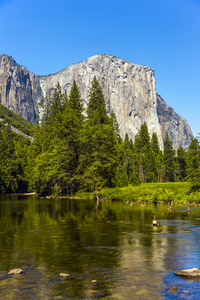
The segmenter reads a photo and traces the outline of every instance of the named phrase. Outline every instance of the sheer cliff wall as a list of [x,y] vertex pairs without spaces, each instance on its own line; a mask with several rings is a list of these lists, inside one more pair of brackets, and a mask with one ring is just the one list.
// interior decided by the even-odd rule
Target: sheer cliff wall
[[110,55],[97,55],[87,59],[83,62],[69,66],[60,72],[52,75],[38,77],[30,72],[25,68],[20,66],[11,58],[7,56],[0,56],[0,103],[11,109],[29,121],[34,122],[41,111],[40,104],[43,98],[52,97],[55,87],[59,81],[63,91],[69,93],[74,79],[80,89],[85,108],[87,106],[88,96],[88,91],[93,78],[95,75],[102,87],[106,102],[107,112],[113,109],[116,114],[122,137],[127,133],[133,140],[139,130],[142,123],[146,122],[151,136],[153,132],[157,133],[161,148],[163,148],[163,138],[167,130],[176,149],[182,146],[186,149],[190,142],[191,129],[185,120],[177,114],[164,101],[156,92],[155,78],[153,69],[126,61]]

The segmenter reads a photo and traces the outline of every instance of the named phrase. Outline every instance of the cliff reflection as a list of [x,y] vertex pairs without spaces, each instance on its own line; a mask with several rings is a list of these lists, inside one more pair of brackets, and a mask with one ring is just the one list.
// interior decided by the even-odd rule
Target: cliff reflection
[[[11,299],[15,297],[26,300],[27,296],[23,291],[26,286],[29,297],[54,297],[58,296],[73,299],[85,298],[90,299],[102,298],[107,299],[133,299],[137,299],[162,298],[162,293],[165,286],[165,275],[182,267],[188,267],[195,259],[199,261],[199,250],[195,246],[199,240],[197,238],[198,231],[195,226],[197,222],[195,216],[199,214],[199,208],[192,209],[189,216],[184,208],[174,207],[170,213],[165,205],[155,206],[151,204],[144,206],[134,203],[132,207],[120,202],[113,203],[89,200],[44,200],[24,197],[20,198],[9,197],[0,199],[0,271],[0,287],[4,286],[2,293]],[[5,275],[8,270],[15,267],[20,267],[25,270],[25,274],[19,278],[10,278]],[[66,272],[71,275],[68,280],[62,280],[58,277],[60,272]],[[154,213],[160,225],[156,228],[152,226]],[[185,257],[187,260],[184,266]]]

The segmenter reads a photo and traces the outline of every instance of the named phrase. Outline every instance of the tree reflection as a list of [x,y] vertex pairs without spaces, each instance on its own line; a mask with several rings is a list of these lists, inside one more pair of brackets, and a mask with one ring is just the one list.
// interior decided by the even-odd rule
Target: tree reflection
[[[163,278],[164,274],[181,266],[184,256],[190,261],[190,255],[199,259],[199,254],[192,245],[197,243],[196,231],[188,225],[197,226],[198,222],[195,216],[199,215],[199,207],[192,208],[189,217],[184,207],[174,205],[169,213],[167,205],[156,206],[152,204],[144,206],[140,204],[127,205],[121,202],[106,202],[90,200],[54,199],[54,200],[20,197],[16,198],[12,197],[7,198],[3,197],[0,202],[0,265],[3,272],[15,267],[20,267],[25,270],[25,274],[16,288],[16,280],[11,282],[9,278],[2,277],[0,280],[9,288],[10,293],[15,291],[15,296],[25,299],[23,292],[23,285],[29,285],[31,281],[34,289],[30,287],[30,297],[42,296],[53,297],[58,295],[72,299],[102,297],[121,297],[115,293],[131,299],[130,290],[124,287],[137,287],[132,289],[136,295],[141,286],[142,288],[138,295],[145,298],[146,288],[143,287],[148,283],[149,295],[152,299],[163,287]],[[62,281],[59,277],[60,272],[70,273],[70,278]],[[155,229],[152,225],[154,213],[160,225]],[[96,280],[95,285],[91,280]],[[9,291],[5,288],[5,293]]]

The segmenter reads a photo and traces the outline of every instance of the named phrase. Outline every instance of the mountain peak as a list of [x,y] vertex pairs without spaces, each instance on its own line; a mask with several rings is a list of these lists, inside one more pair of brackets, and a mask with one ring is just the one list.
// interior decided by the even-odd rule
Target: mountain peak
[[[40,77],[30,73],[27,69],[14,64],[14,59],[7,60],[7,64],[0,63],[0,102],[8,108],[16,112],[31,122],[35,122],[41,112],[41,108],[40,104],[44,98],[51,97],[58,82],[60,83],[62,90],[69,92],[75,79],[80,90],[85,107],[87,106],[89,88],[94,76],[96,77],[102,87],[108,113],[112,109],[115,111],[119,125],[122,137],[124,138],[126,133],[133,139],[140,129],[142,123],[146,122],[150,135],[154,132],[157,133],[161,149],[163,146],[163,139],[167,130],[177,150],[181,145],[185,148],[189,145],[190,141],[191,130],[186,121],[173,111],[170,110],[165,102],[157,95],[154,74],[154,70],[148,67],[126,61],[115,56],[104,54],[99,54],[91,57],[82,62],[68,66],[63,70],[55,74]],[[4,58],[6,56],[0,56],[0,62]]]

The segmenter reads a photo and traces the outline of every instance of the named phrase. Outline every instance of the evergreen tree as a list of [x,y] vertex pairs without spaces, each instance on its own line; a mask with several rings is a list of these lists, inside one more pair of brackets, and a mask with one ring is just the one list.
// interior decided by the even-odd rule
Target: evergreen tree
[[27,183],[26,185],[24,174],[24,170],[26,162],[26,152],[28,141],[23,137],[16,134],[12,132],[10,124],[6,125],[2,125],[0,128],[0,193],[9,193],[22,192],[26,192],[27,188]]
[[119,144],[118,149],[118,160],[116,178],[117,186],[126,186],[129,184],[138,184],[140,183],[138,163],[138,158],[136,153],[135,150],[132,139],[129,139],[127,132],[125,136],[124,142]]
[[118,125],[116,114],[113,109],[112,109],[110,113],[111,124],[112,124],[116,139],[118,144],[122,143],[122,139],[120,135],[119,123]]
[[172,145],[172,141],[171,141],[168,133],[166,132],[164,140],[164,155],[165,173],[165,181],[169,181],[173,182],[174,180],[174,175],[175,167],[174,156],[175,152]]
[[[64,168],[62,169],[64,173],[69,174],[65,178],[65,182],[68,177],[67,185],[66,186],[68,191],[70,190],[71,194],[78,188],[77,183],[78,185],[78,180],[79,176],[78,171],[80,157],[81,151],[81,141],[84,121],[84,117],[83,113],[84,111],[80,91],[75,81],[74,81],[72,86],[68,100],[67,106],[63,113],[63,120],[62,122],[63,134],[65,138],[63,144],[63,151],[64,157],[62,154],[63,159],[62,160],[62,164]],[[65,160],[66,155],[67,159]]]
[[104,186],[113,186],[114,184],[117,157],[116,142],[116,138],[110,118],[107,116],[104,98],[101,86],[100,86],[95,76],[94,78],[89,91],[89,100],[87,110],[87,119],[84,128],[82,142],[82,146],[81,163],[79,167],[80,175],[80,180],[82,183],[82,187],[88,190],[100,190]]
[[153,132],[151,140],[151,148],[155,155],[157,156],[159,153],[160,149],[158,140],[158,136],[157,136],[156,132]]
[[42,124],[42,128],[37,126],[34,141],[31,146],[28,159],[28,166],[27,170],[31,185],[38,192],[43,194],[56,193],[65,193],[65,192],[73,194],[77,187],[77,171],[79,162],[80,150],[80,131],[82,130],[83,122],[83,107],[80,92],[74,80],[68,99],[66,93],[62,94],[60,85],[58,84],[51,102],[49,113],[49,118]]
[[103,92],[101,87],[95,76],[94,76],[89,92],[89,101],[87,107],[87,113],[88,121],[91,125],[104,124],[109,124],[110,120],[106,112],[106,107]]
[[184,181],[186,178],[186,157],[187,153],[186,150],[184,150],[181,146],[177,151],[177,160],[178,168],[178,172],[177,177],[178,175],[178,181]]
[[144,122],[141,126],[141,128],[138,134],[136,135],[134,144],[136,148],[137,154],[138,152],[139,166],[139,174],[141,182],[148,182],[152,179],[150,167],[150,137],[148,131],[147,124],[145,123]]
[[62,111],[62,107],[63,95],[60,84],[59,83],[58,81],[55,91],[54,92],[54,93],[52,101],[50,101],[50,115],[51,117],[55,117],[56,115]]
[[200,155],[199,157],[200,150],[199,143],[197,138],[192,138],[189,148],[187,152],[186,162],[186,166],[187,180],[188,180],[192,182],[192,190],[194,190],[194,191],[200,188]]
[[151,138],[150,156],[150,164],[151,176],[151,180],[155,182],[158,181],[159,173],[161,167],[160,162],[160,156],[162,152],[161,151],[159,147],[159,144],[157,135],[154,131]]

